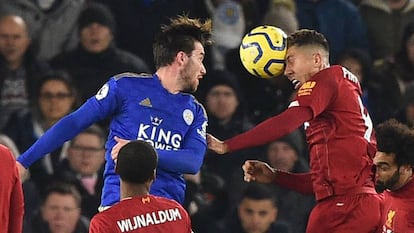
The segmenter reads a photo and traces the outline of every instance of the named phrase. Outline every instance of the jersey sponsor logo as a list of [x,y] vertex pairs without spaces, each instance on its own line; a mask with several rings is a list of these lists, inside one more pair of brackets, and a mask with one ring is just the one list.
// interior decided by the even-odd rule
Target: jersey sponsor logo
[[151,203],[149,202],[151,201],[150,197],[143,197],[141,200],[143,204]]
[[181,146],[182,136],[179,134],[174,134],[172,131],[163,129],[161,126],[162,125],[163,119],[156,117],[151,116],[151,125],[143,124],[142,123],[139,125],[137,139],[145,141],[151,144],[155,149],[168,150],[178,150]]
[[185,109],[183,112],[183,118],[187,125],[191,125],[194,119],[194,115],[192,111],[188,109]]
[[387,226],[385,227],[392,228],[393,224],[393,220],[396,213],[394,210],[389,210],[387,214],[387,220],[385,225]]
[[197,129],[197,133],[203,138],[206,139],[206,131],[208,123],[206,120],[202,125],[201,129]]
[[298,93],[297,95],[299,96],[303,96],[310,95],[311,94],[313,89],[316,85],[316,81],[308,81],[306,82],[299,88]]
[[104,84],[98,92],[95,97],[96,97],[97,100],[100,100],[106,97],[109,91],[109,86],[108,84]]
[[145,99],[139,102],[139,105],[148,107],[152,107],[152,104],[149,98],[145,98]]
[[177,221],[182,219],[181,213],[178,208],[173,208],[175,209],[170,209],[162,210],[146,213],[129,218],[120,220],[117,220],[117,226],[121,232],[127,232],[135,230],[139,228],[150,227],[148,226],[154,225],[163,224],[167,222],[172,222]]

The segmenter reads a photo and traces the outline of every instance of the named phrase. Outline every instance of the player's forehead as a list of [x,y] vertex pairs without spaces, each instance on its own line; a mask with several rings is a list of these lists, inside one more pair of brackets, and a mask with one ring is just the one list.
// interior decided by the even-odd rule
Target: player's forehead
[[314,53],[315,49],[313,47],[305,45],[300,46],[296,45],[290,45],[287,50],[286,59],[297,58],[298,58]]
[[200,56],[204,57],[205,54],[204,47],[199,41],[195,41],[194,44],[194,48],[191,53],[196,56]]
[[393,153],[389,153],[378,151],[377,151],[375,156],[374,159],[374,164],[377,165],[387,165],[391,166],[395,165],[395,154]]

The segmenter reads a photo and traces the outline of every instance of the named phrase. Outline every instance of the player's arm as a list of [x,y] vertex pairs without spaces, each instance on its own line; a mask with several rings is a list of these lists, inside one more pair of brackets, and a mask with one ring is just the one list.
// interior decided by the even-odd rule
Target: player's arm
[[[224,153],[243,149],[261,145],[268,143],[277,139],[293,131],[299,127],[305,122],[311,120],[313,114],[311,109],[307,107],[296,106],[289,108],[280,114],[272,117],[262,122],[252,129],[244,133],[238,135],[230,139],[224,141],[224,148],[222,152]],[[212,148],[209,146],[210,150]]]
[[311,173],[292,173],[279,170],[276,170],[276,175],[274,180],[274,184],[275,183],[281,186],[295,191],[300,193],[309,195],[314,193],[311,177]]
[[242,168],[244,172],[244,180],[248,182],[253,181],[264,183],[274,183],[279,185],[293,190],[300,193],[307,194],[313,194],[313,188],[311,178],[311,173],[291,173],[282,171],[271,167],[266,163],[261,161],[255,160],[248,160],[243,164]]
[[115,89],[116,85],[115,80],[112,80],[103,86],[110,90],[106,92],[107,98],[99,100],[99,92],[96,97],[92,97],[77,110],[59,120],[55,125],[48,130],[26,151],[18,157],[17,161],[25,168],[27,168],[36,161],[59,147],[65,142],[71,139],[95,122],[103,119],[115,111],[117,104],[116,93]]
[[200,104],[196,118],[185,136],[180,149],[173,151],[158,150],[159,159],[158,163],[158,167],[166,171],[175,172],[186,174],[194,174],[198,172],[203,162],[207,144],[206,139],[207,117],[204,110]]
[[97,215],[96,215],[91,219],[89,227],[89,233],[100,233],[111,232],[110,229],[109,225],[108,227],[107,224],[109,222],[111,222],[111,220],[106,220],[102,217],[103,216],[99,214]]

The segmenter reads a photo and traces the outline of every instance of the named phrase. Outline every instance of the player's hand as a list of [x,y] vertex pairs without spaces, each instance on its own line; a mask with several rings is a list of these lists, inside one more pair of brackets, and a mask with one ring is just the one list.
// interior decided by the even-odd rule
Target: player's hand
[[129,142],[131,141],[124,139],[123,139],[116,136],[115,135],[114,140],[118,143],[112,148],[111,152],[111,156],[114,161],[118,159],[117,158],[119,152],[121,148]]
[[27,169],[23,166],[20,162],[16,161],[16,166],[17,166],[20,178],[20,179],[22,182],[27,179],[28,175]]
[[244,180],[247,182],[255,181],[263,183],[270,183],[274,181],[276,174],[276,173],[275,169],[271,168],[267,163],[256,160],[248,160],[243,164],[242,168],[244,172]]
[[222,141],[216,138],[212,135],[211,134],[207,134],[207,141],[208,149],[209,149],[213,151],[218,154],[224,154],[228,152],[228,149],[226,144]]

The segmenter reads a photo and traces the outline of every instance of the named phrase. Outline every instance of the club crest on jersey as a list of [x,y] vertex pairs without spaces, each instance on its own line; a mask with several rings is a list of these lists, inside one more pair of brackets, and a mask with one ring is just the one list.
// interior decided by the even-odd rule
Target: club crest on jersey
[[316,81],[308,81],[306,82],[299,88],[298,93],[297,95],[300,96],[310,95],[311,94],[313,89],[316,85]]
[[185,109],[183,112],[183,118],[187,125],[191,125],[194,119],[194,115],[192,111],[188,109]]
[[106,97],[109,91],[109,86],[108,84],[104,84],[98,92],[95,97],[96,97],[97,100],[100,100]]
[[152,125],[157,126],[159,126],[163,121],[163,119],[156,117],[152,117],[151,115],[150,119],[151,117],[151,121]]

